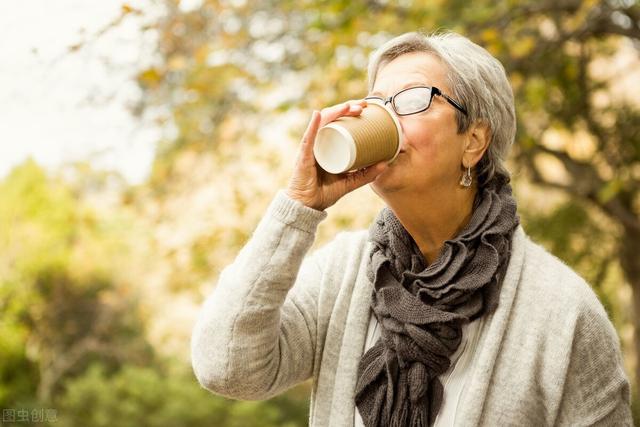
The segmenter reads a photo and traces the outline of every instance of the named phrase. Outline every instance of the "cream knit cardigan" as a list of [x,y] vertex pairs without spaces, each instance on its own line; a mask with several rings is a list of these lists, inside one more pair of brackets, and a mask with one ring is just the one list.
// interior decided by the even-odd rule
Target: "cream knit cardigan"
[[[201,385],[216,394],[237,399],[268,399],[309,378],[313,379],[309,422],[311,426],[354,426],[354,392],[358,362],[363,352],[370,313],[371,285],[366,274],[370,244],[367,230],[339,233],[333,241],[305,257],[314,240],[317,226],[328,214],[307,207],[289,198],[280,189],[249,240],[232,264],[224,269],[213,292],[205,301],[193,332],[191,345],[193,369]],[[456,418],[456,426],[542,426],[631,425],[629,385],[623,366],[617,335],[603,307],[590,287],[567,266],[527,238],[521,227],[513,236],[512,253],[496,312],[488,317],[480,337],[465,395]]]

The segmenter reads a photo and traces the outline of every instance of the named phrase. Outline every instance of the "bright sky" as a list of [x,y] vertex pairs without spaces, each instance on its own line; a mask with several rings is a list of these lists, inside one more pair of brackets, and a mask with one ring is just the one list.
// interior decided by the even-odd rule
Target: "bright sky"
[[[68,53],[67,48],[93,35],[118,16],[123,0],[23,0],[0,2],[0,124],[0,178],[29,156],[49,168],[55,168],[67,162],[88,159],[96,168],[117,170],[131,183],[143,182],[149,172],[156,142],[161,130],[133,117],[126,107],[133,104],[140,94],[133,80],[136,71],[152,60],[154,33],[143,33],[139,30],[141,18],[129,17],[115,30],[110,31],[78,52]],[[139,1],[127,2],[136,7],[140,5]],[[144,9],[153,13],[153,5]]]

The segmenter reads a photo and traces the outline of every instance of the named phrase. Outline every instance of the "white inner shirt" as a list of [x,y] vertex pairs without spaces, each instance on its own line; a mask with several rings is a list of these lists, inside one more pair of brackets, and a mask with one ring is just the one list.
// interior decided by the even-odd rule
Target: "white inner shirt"
[[[435,427],[453,426],[458,406],[462,399],[465,388],[465,384],[471,371],[473,357],[475,352],[482,327],[484,323],[484,316],[462,326],[462,338],[459,346],[451,358],[451,365],[447,371],[438,377],[443,385],[443,400],[434,424]],[[364,353],[376,343],[380,335],[380,330],[375,315],[371,312],[364,349]],[[356,406],[354,421],[354,427],[365,427],[359,412]]]

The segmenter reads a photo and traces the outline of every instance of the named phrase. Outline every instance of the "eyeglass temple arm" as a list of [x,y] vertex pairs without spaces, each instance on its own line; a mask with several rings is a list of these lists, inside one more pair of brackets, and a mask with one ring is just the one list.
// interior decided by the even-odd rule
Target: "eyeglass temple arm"
[[457,102],[451,98],[447,95],[438,90],[436,94],[437,95],[441,96],[457,109],[466,115],[468,115],[466,109]]

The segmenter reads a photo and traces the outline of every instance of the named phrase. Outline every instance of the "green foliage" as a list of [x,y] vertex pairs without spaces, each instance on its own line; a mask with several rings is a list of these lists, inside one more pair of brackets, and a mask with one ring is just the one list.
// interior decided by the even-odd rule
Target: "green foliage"
[[[147,341],[144,317],[139,307],[137,293],[130,290],[127,283],[118,281],[113,266],[126,267],[116,261],[127,255],[128,239],[122,232],[131,229],[121,211],[104,218],[83,203],[81,194],[67,182],[49,177],[34,161],[27,161],[12,172],[0,185],[0,249],[3,256],[0,296],[0,407],[24,410],[55,407],[59,424],[65,426],[249,426],[301,426],[307,423],[308,390],[304,390],[302,400],[296,396],[296,389],[268,402],[237,402],[215,396],[201,388],[192,373],[177,361],[161,361]],[[204,247],[201,254],[202,270],[207,265]]]
[[65,265],[70,255],[71,245],[74,236],[76,215],[73,197],[68,188],[49,181],[44,172],[33,160],[29,160],[19,167],[15,168],[12,172],[0,185],[0,251],[4,258],[0,263],[1,277],[6,280],[7,278],[18,279],[32,277],[40,268],[55,269]]
[[35,395],[37,383],[37,367],[27,358],[26,351],[26,342],[28,334],[28,329],[22,324],[18,323],[13,319],[6,318],[9,316],[3,316],[0,320],[0,407],[5,408],[10,407],[12,403],[23,400]]
[[66,188],[49,182],[43,170],[34,161],[30,160],[15,169],[0,185],[0,271],[0,406],[6,406],[11,402],[22,399],[34,394],[37,384],[37,364],[28,358],[26,350],[31,328],[25,321],[26,313],[33,304],[41,301],[31,287],[36,274],[43,269],[58,269],[66,264],[70,255],[69,243],[74,233],[73,221],[75,216],[72,196]]
[[176,426],[223,425],[225,412],[222,400],[210,398],[204,391],[198,389],[192,378],[170,376],[166,378],[152,368],[130,366],[126,365],[111,376],[107,376],[106,369],[101,365],[97,364],[90,367],[82,376],[67,383],[66,392],[59,402],[60,414],[60,425],[69,427],[90,425],[96,427],[117,425],[122,427],[155,426]]
[[[116,366],[123,359],[145,361],[151,357],[151,349],[147,344],[135,297],[122,295],[122,289],[115,284],[112,275],[106,276],[104,266],[113,260],[111,241],[116,235],[112,229],[97,221],[91,210],[84,206],[68,184],[48,177],[36,163],[30,160],[15,169],[0,185],[0,251],[3,255],[0,265],[0,376],[0,405],[7,408],[20,402],[37,400],[46,403],[54,392],[59,390],[65,378],[80,374],[92,360],[103,360]],[[97,245],[99,259],[89,258]]]
[[306,408],[285,395],[268,402],[234,401],[213,395],[201,388],[191,373],[180,369],[164,372],[158,368],[126,365],[110,376],[101,364],[95,364],[88,369],[84,375],[67,383],[66,392],[58,401],[61,427],[110,427],[116,425],[120,427],[156,427],[175,426],[194,427],[203,426],[252,427],[303,426],[308,421]]

